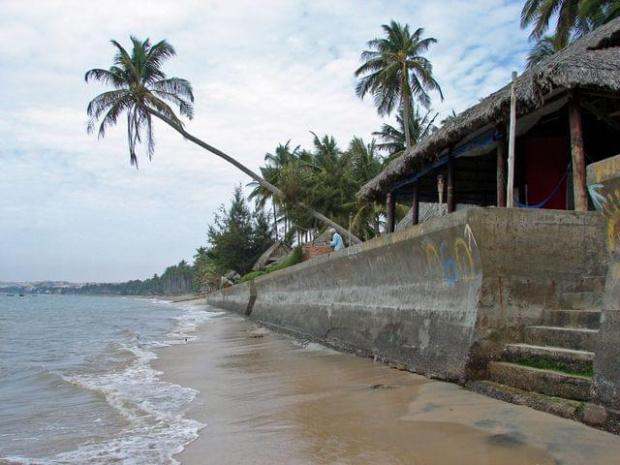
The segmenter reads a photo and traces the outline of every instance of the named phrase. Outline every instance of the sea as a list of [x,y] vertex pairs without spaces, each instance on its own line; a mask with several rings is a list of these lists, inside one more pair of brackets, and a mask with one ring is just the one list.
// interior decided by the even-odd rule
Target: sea
[[217,317],[221,313],[204,306],[168,302],[155,299],[53,295],[0,295],[0,464],[128,464],[135,465],[176,464],[173,456],[194,440],[205,425],[187,418],[184,413],[198,392],[190,388],[161,381],[161,374],[151,367],[158,347],[191,342],[193,330],[201,323]]

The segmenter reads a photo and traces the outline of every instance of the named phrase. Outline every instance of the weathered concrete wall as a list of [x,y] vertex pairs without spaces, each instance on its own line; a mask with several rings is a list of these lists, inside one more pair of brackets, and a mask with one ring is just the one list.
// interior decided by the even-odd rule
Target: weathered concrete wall
[[250,315],[256,296],[256,289],[253,282],[245,282],[211,293],[207,295],[207,304],[245,315]]
[[487,360],[494,358],[502,351],[507,342],[522,342],[525,326],[542,324],[544,310],[561,308],[561,297],[563,293],[580,292],[602,292],[607,268],[607,258],[602,244],[602,220],[599,214],[539,209],[519,209],[489,208],[481,211],[475,210],[469,215],[468,222],[478,242],[482,268],[483,280],[476,325],[476,339],[472,349],[471,370],[484,369]]
[[605,227],[605,239],[610,259],[603,303],[603,311],[600,330],[595,352],[593,390],[593,400],[611,409],[620,410],[620,364],[618,358],[620,351],[620,155],[588,166],[587,178],[589,191],[596,208],[603,213],[606,222]]
[[[605,254],[600,246],[602,235],[600,215],[590,213],[474,208],[440,218],[259,278],[255,282],[257,297],[250,317],[270,327],[299,333],[335,345],[400,364],[413,371],[450,380],[463,381],[474,375],[506,342],[518,339],[524,325],[540,322],[544,309],[557,306],[561,292],[588,290],[597,285],[605,269]],[[225,296],[215,295],[208,297],[211,304],[221,306],[220,301],[240,309],[245,308],[243,298],[248,292],[231,288]]]
[[258,294],[252,317],[265,324],[293,330],[352,350],[390,360],[418,372],[453,379],[462,378],[466,368],[468,348],[471,344],[481,278],[475,243],[469,244],[465,239],[466,216],[464,212],[433,223],[426,223],[415,230],[406,230],[310,261],[293,271],[287,270],[255,280]]

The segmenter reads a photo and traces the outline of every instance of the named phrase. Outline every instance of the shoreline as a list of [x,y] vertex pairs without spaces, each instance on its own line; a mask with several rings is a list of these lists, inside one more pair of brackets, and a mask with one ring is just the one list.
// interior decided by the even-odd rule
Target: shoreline
[[[184,465],[199,465],[208,457],[211,464],[245,463],[264,464],[280,463],[299,464],[330,463],[403,463],[461,464],[498,463],[509,465],[526,463],[551,464],[612,464],[620,452],[620,439],[613,435],[525,407],[509,404],[464,390],[458,385],[433,380],[352,355],[340,353],[315,344],[307,344],[263,328],[240,316],[222,311],[219,315],[199,324],[186,344],[158,348],[153,367],[163,373],[160,379],[197,390],[197,396],[182,412],[186,417],[208,425],[174,458]],[[205,303],[202,299],[194,299],[200,307]]]

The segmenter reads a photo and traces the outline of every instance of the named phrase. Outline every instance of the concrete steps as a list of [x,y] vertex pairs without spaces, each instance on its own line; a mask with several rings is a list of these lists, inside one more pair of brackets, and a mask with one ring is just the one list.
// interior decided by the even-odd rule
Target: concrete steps
[[547,310],[544,314],[544,324],[549,326],[594,329],[598,330],[600,326],[601,312],[600,310]]
[[547,365],[554,365],[563,371],[587,374],[592,372],[593,368],[594,353],[590,351],[575,350],[558,347],[540,346],[525,344],[507,344],[502,360],[519,364],[520,362],[529,361],[537,361],[542,362]]
[[601,314],[602,294],[598,292],[573,292],[564,294],[559,298],[560,309],[548,309],[543,314],[541,324],[525,327],[523,341],[518,343],[507,344],[499,361],[490,362],[487,367],[487,380],[474,382],[472,389],[481,392],[516,403],[522,403],[563,416],[575,418],[577,409],[581,402],[589,400],[591,386],[595,345],[600,325]]
[[507,362],[490,362],[488,369],[488,377],[490,381],[514,387],[525,391],[536,392],[549,396],[559,397],[567,399],[582,400],[588,400],[590,391],[591,378],[563,373],[546,369],[539,369]]
[[551,326],[530,326],[525,328],[525,338],[524,342],[531,345],[556,347],[593,352],[598,332],[598,329],[591,329]]
[[500,400],[518,405],[524,405],[531,408],[565,418],[581,421],[581,411],[583,407],[583,402],[548,396],[539,393],[523,390],[488,380],[468,382],[466,386],[469,390]]
[[603,296],[602,292],[564,292],[559,299],[559,307],[566,309],[584,310],[601,309]]

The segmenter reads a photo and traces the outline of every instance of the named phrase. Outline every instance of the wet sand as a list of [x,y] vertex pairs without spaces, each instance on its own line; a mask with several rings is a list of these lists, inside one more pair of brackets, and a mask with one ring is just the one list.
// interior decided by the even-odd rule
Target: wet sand
[[620,463],[620,438],[575,422],[471,393],[455,385],[396,370],[371,360],[338,353],[314,344],[307,345],[264,329],[236,315],[226,313],[202,325],[188,344],[159,349],[154,367],[163,371],[165,380],[199,390],[199,395],[189,407],[187,416],[206,424],[199,437],[175,458],[183,464],[305,464],[526,465],[569,464],[608,465]]

